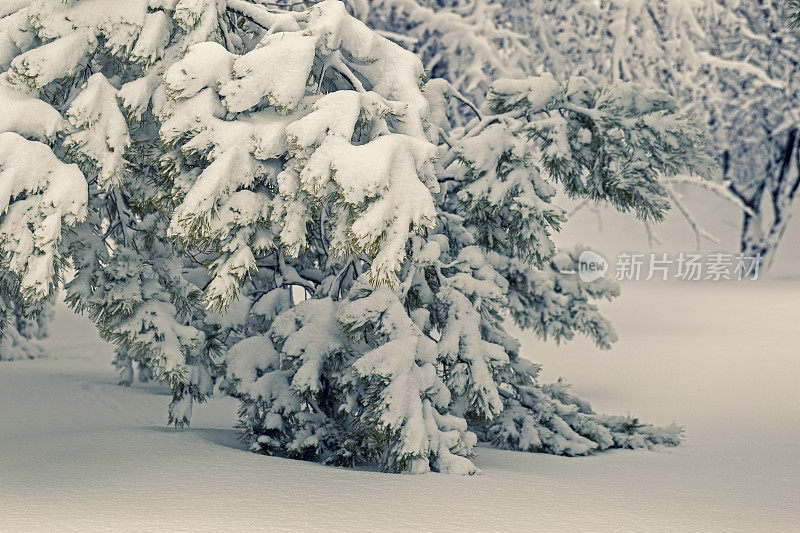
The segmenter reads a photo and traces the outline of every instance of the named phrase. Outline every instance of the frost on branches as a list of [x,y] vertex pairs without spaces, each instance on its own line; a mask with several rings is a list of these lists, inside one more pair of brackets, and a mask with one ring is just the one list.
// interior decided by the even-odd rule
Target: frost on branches
[[[616,336],[593,302],[619,293],[612,281],[581,282],[576,273],[578,251],[558,252],[550,239],[566,216],[552,201],[558,187],[575,197],[607,201],[646,220],[659,220],[668,206],[659,176],[664,173],[708,174],[702,131],[664,93],[621,82],[601,89],[581,77],[561,84],[549,76],[494,81],[481,104],[469,102],[442,79],[425,82],[421,60],[351,16],[338,0],[325,0],[306,10],[284,10],[245,0],[112,1],[108,0],[17,2],[0,21],[3,105],[9,107],[0,125],[8,147],[0,168],[4,207],[0,227],[24,217],[31,231],[2,239],[4,274],[17,281],[31,302],[50,295],[62,263],[70,260],[77,274],[66,286],[68,303],[94,320],[103,337],[116,343],[122,383],[133,380],[133,360],[173,388],[170,422],[188,424],[193,404],[218,390],[239,398],[242,436],[252,451],[341,465],[370,462],[392,472],[477,472],[471,460],[478,438],[508,449],[578,455],[609,448],[677,444],[680,430],[639,424],[635,419],[600,415],[568,392],[566,384],[543,385],[537,381],[538,366],[519,357],[519,343],[506,332],[507,319],[557,342],[583,333],[605,348]],[[475,117],[464,125],[458,106],[470,106]]]
[[431,76],[445,78],[458,90],[469,96],[483,96],[494,78],[520,76],[528,70],[533,58],[529,52],[530,39],[501,21],[501,15],[507,9],[499,2],[488,0],[347,0],[346,3],[356,15],[381,34],[416,53]]
[[[686,112],[696,113],[709,129],[709,151],[716,156],[722,170],[713,181],[698,180],[684,175],[664,176],[670,199],[695,235],[697,250],[706,241],[717,244],[718,239],[701,225],[702,213],[692,211],[682,196],[693,188],[705,188],[733,204],[743,212],[740,243],[741,252],[747,256],[761,255],[769,264],[786,228],[800,182],[800,168],[796,154],[798,142],[796,95],[800,81],[800,61],[797,30],[790,25],[790,16],[797,3],[790,0],[739,1],[735,0],[497,0],[502,5],[494,25],[527,36],[530,59],[526,72],[551,71],[560,81],[578,73],[595,81],[635,80],[646,85],[665,88]],[[651,243],[658,241],[654,228],[647,227]]]

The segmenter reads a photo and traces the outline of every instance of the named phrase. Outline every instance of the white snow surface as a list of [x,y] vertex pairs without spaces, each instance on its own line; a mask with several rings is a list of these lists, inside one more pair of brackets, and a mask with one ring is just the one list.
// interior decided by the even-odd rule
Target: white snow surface
[[525,355],[544,364],[544,378],[551,380],[563,375],[600,411],[631,414],[663,425],[675,421],[686,427],[686,443],[675,449],[606,452],[589,457],[569,458],[480,448],[476,463],[482,475],[394,475],[365,470],[350,470],[253,454],[239,448],[233,426],[237,404],[231,399],[217,398],[195,408],[192,429],[178,430],[165,427],[169,391],[159,385],[118,386],[111,364],[112,348],[98,340],[92,325],[59,305],[47,359],[0,362],[0,531],[150,530],[391,531],[746,531],[795,531],[800,519],[800,345],[800,282],[769,280],[753,283],[631,282],[624,285],[620,301],[604,306],[621,339],[610,352],[600,352],[583,339],[558,347],[522,334]]

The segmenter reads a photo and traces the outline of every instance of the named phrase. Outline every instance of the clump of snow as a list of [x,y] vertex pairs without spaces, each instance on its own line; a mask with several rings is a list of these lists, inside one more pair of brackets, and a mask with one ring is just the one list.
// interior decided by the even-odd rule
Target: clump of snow
[[117,91],[103,74],[97,73],[89,77],[82,91],[73,101],[66,113],[69,124],[76,130],[69,135],[65,143],[68,150],[72,150],[81,157],[92,161],[99,170],[98,179],[100,186],[106,188],[121,183],[125,162],[123,156],[130,143],[127,124],[117,102]]
[[56,109],[38,98],[32,97],[9,86],[7,73],[2,73],[0,77],[0,132],[14,132],[28,138],[32,138],[43,141],[52,137],[64,127],[64,120]]
[[86,180],[77,165],[62,163],[47,145],[26,139],[13,132],[0,133],[0,214],[4,214],[0,228],[0,241],[4,247],[8,269],[19,276],[23,291],[33,296],[45,297],[49,295],[59,253],[62,225],[70,226],[84,220],[87,214],[88,193]]

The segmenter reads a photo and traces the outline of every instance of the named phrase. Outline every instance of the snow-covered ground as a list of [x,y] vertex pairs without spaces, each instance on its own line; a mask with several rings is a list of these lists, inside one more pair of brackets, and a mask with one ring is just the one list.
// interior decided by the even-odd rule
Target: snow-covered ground
[[440,475],[406,476],[337,468],[252,454],[239,449],[232,429],[237,404],[221,397],[195,409],[192,430],[164,428],[168,395],[161,386],[118,387],[110,362],[111,348],[98,341],[92,326],[60,307],[48,359],[0,363],[0,530],[321,530],[448,531],[485,530],[574,531],[580,530],[797,531],[800,514],[800,281],[768,281],[755,283],[627,283],[621,301],[605,306],[622,339],[610,352],[599,352],[582,339],[558,348],[523,335],[526,355],[545,364],[545,378],[564,376],[600,411],[631,414],[656,423],[678,422],[686,427],[686,442],[678,448],[604,453],[582,459],[481,449],[477,461],[483,475],[471,477]]
[[[632,414],[653,423],[677,422],[686,428],[686,442],[678,448],[604,453],[582,459],[480,449],[477,463],[484,473],[474,478],[442,475],[402,476],[342,469],[251,454],[239,449],[233,427],[237,403],[221,397],[195,408],[192,430],[165,428],[168,392],[158,385],[119,387],[111,365],[112,349],[98,340],[93,326],[60,306],[47,359],[0,363],[0,530],[334,530],[444,531],[499,530],[575,531],[583,530],[796,531],[800,522],[800,278],[800,223],[788,230],[769,281],[728,283],[632,282],[624,285],[621,299],[604,307],[621,338],[611,351],[601,352],[582,339],[558,347],[521,333],[526,356],[544,364],[544,379],[568,378],[577,392],[601,411]],[[628,217],[605,211],[601,232],[593,212],[578,212],[560,237],[561,243],[590,242],[611,258],[619,251],[649,251],[642,227]],[[708,250],[736,250],[738,213],[716,197],[690,197],[696,211],[708,213],[708,228],[722,239]],[[654,251],[692,251],[690,230],[673,213],[660,229],[662,241]]]

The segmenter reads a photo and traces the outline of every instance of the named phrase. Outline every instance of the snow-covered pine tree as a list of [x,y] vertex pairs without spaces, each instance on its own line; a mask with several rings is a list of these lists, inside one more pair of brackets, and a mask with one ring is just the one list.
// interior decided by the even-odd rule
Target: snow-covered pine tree
[[7,288],[0,289],[0,300],[2,307],[0,311],[0,361],[37,358],[46,355],[42,343],[49,335],[49,326],[53,319],[54,307],[51,301],[43,301],[32,307],[25,305],[24,301],[16,297],[17,285],[10,279],[11,283]]
[[[576,252],[557,254],[549,238],[565,216],[551,201],[558,185],[574,196],[602,199],[648,220],[660,218],[667,204],[657,176],[671,172],[708,173],[701,132],[663,93],[621,83],[600,90],[580,77],[564,85],[547,76],[495,82],[470,124],[455,128],[450,99],[458,94],[442,79],[424,83],[421,60],[350,16],[342,2],[327,0],[300,11],[242,0],[39,1],[14,4],[0,18],[5,53],[0,83],[8,109],[0,136],[0,161],[6,206],[0,228],[4,267],[31,302],[49,295],[63,260],[71,260],[77,274],[67,287],[69,303],[95,320],[102,335],[148,366],[176,392],[169,418],[186,424],[193,400],[207,397],[220,377],[220,388],[241,399],[241,428],[253,451],[339,464],[373,461],[386,471],[476,472],[471,459],[478,436],[505,448],[577,455],[598,449],[678,443],[678,429],[647,427],[627,418],[598,415],[559,384],[539,385],[536,366],[519,357],[518,343],[503,329],[506,316],[548,338],[563,339],[584,332],[602,346],[613,340],[613,332],[591,301],[617,294],[612,282],[581,283],[575,272]],[[24,217],[30,232],[11,237],[7,225]]]
[[[509,306],[519,323],[560,339],[584,331],[604,345],[614,336],[589,299],[614,295],[613,284],[587,285],[576,279],[574,254],[555,257],[550,236],[564,216],[550,201],[559,183],[572,195],[604,200],[649,220],[659,220],[668,203],[658,173],[685,172],[707,174],[712,164],[702,152],[703,133],[664,93],[621,83],[602,91],[580,78],[563,87],[550,77],[495,83],[481,115],[464,129],[454,129],[447,119],[449,86],[440,80],[422,87],[420,62],[346,15],[341,4],[324,1],[296,18],[297,28],[274,34],[267,30],[256,49],[239,57],[217,44],[192,50],[165,74],[173,108],[201,109],[205,98],[222,104],[227,121],[209,115],[190,121],[205,125],[181,132],[189,138],[183,149],[202,149],[209,162],[173,214],[171,232],[188,244],[221,250],[207,297],[211,305],[224,305],[263,257],[279,264],[280,283],[304,288],[305,300],[275,296],[274,320],[266,334],[246,339],[231,348],[228,358],[230,387],[243,400],[241,423],[252,450],[342,464],[369,458],[389,471],[475,471],[469,459],[477,433],[501,446],[575,455],[609,447],[677,442],[676,430],[639,426],[627,418],[597,415],[558,385],[543,388],[536,383],[536,366],[519,359],[517,343],[503,330],[503,319]],[[310,40],[303,71],[264,84],[254,96],[251,77],[270,70],[287,41],[301,37]],[[248,132],[246,149],[229,141],[240,127]]]
[[[115,356],[111,364],[118,369],[120,378],[119,384],[125,386],[130,386],[134,380],[134,361],[128,354],[126,346],[122,345],[117,347],[115,351]],[[139,359],[137,363],[136,376],[139,383],[149,383],[153,378],[153,371],[145,359]]]

